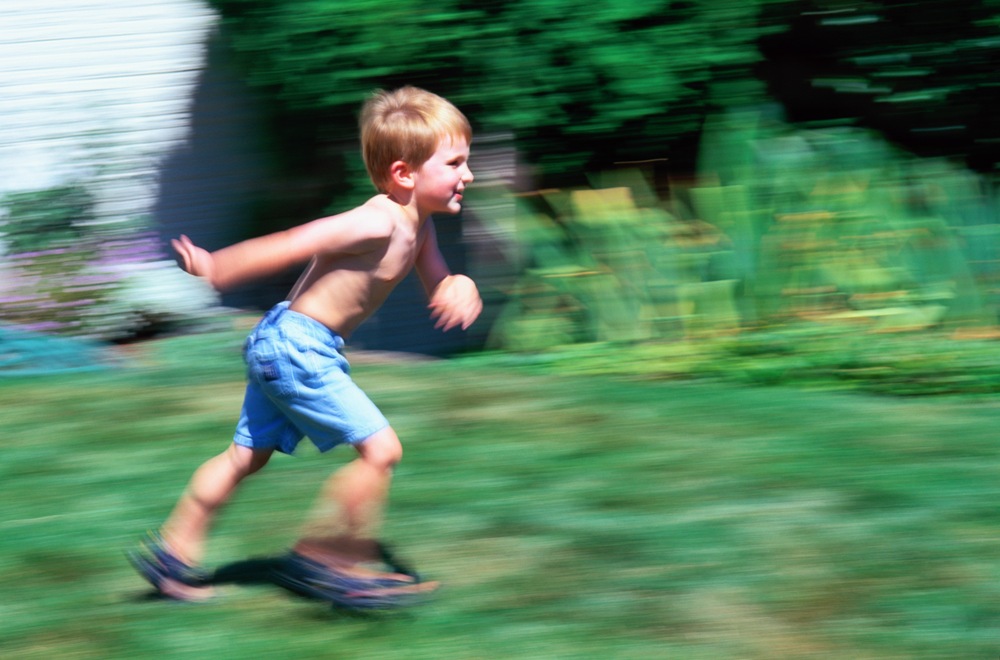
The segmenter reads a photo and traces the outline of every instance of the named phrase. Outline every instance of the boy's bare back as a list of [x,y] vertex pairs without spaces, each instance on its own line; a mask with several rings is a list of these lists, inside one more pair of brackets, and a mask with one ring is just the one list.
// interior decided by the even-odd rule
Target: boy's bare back
[[412,269],[432,229],[430,221],[419,223],[405,217],[396,204],[383,195],[378,195],[354,210],[337,216],[316,221],[316,244],[320,247],[289,295],[291,310],[312,317],[346,338],[383,303],[391,291]]

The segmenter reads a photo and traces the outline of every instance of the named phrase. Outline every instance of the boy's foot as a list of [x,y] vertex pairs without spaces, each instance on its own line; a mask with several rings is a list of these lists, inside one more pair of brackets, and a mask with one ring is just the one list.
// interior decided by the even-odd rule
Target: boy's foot
[[177,558],[169,549],[158,533],[150,532],[148,539],[140,543],[138,548],[126,553],[131,564],[161,595],[178,600],[193,601],[206,600],[215,594],[209,583],[210,577],[206,571],[189,565]]
[[437,582],[422,582],[410,575],[399,573],[385,573],[350,567],[342,568],[307,557],[295,552],[289,552],[273,570],[273,582],[303,597],[329,602],[336,607],[352,610],[384,610],[417,604],[427,594],[439,586]]

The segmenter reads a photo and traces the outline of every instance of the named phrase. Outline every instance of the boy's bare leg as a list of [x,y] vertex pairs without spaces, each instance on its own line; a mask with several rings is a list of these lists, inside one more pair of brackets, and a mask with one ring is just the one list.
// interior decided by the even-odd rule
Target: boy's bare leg
[[325,483],[304,531],[294,548],[295,552],[321,562],[343,566],[372,560],[378,556],[377,539],[394,467],[402,457],[402,447],[394,431],[387,427],[357,445],[358,458],[337,471]]
[[269,461],[272,451],[256,451],[233,443],[223,452],[205,462],[196,470],[183,494],[161,529],[161,533],[171,552],[179,559],[189,565],[198,565],[203,558],[205,539],[217,512],[224,505],[243,478],[258,471]]
[[[414,576],[365,566],[369,562],[381,562],[387,560],[377,539],[394,467],[402,457],[402,448],[394,431],[387,427],[357,445],[358,458],[334,473],[325,483],[303,533],[293,548],[295,554],[332,569],[332,573],[316,582],[309,569],[299,576],[300,568],[292,568],[287,575],[287,583],[278,582],[293,591],[313,598],[328,599],[336,603],[350,602],[359,607],[391,607],[412,604],[412,600],[437,588],[438,583],[421,581]],[[371,587],[358,592],[357,582],[338,583],[339,575],[354,579],[372,578]],[[396,582],[392,585],[377,581],[387,578]]]

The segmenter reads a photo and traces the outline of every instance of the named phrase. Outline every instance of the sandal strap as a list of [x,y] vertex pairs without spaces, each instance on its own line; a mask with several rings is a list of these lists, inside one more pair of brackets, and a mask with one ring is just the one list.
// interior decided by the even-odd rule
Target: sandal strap
[[188,586],[206,586],[211,580],[211,573],[204,569],[187,564],[173,554],[159,532],[155,531],[150,531],[144,545],[149,554],[162,566],[167,577]]

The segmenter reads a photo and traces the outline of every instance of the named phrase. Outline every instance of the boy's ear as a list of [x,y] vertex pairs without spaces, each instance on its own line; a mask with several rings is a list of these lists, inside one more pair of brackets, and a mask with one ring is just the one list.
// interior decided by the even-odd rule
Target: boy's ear
[[414,185],[414,171],[405,161],[397,160],[392,163],[390,167],[390,175],[392,182],[396,185],[405,189],[412,189]]

